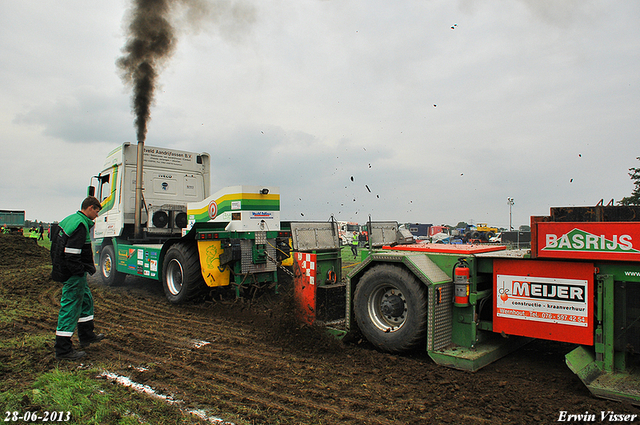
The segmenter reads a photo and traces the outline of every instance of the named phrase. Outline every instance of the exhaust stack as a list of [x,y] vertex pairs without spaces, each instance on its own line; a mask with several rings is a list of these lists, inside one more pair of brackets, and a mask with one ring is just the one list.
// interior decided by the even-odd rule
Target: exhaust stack
[[137,148],[136,175],[135,205],[134,224],[134,236],[137,240],[142,238],[142,225],[141,220],[142,206],[143,172],[144,141],[138,141]]

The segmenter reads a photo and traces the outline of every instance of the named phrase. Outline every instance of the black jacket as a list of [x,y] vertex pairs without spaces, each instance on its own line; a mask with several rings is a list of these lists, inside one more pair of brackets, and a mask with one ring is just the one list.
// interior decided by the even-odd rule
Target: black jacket
[[66,218],[58,225],[52,225],[51,239],[52,279],[59,282],[64,282],[73,276],[83,276],[86,271],[90,274],[94,274],[96,270],[92,252],[89,229],[93,226],[93,222],[87,217],[79,211],[78,212]]

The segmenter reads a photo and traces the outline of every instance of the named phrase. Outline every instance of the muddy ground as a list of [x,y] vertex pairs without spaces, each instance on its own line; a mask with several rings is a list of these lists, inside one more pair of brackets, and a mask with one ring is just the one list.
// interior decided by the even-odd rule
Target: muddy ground
[[[206,408],[223,418],[228,414],[256,424],[510,424],[555,423],[563,410],[572,414],[595,413],[610,410],[620,413],[640,414],[640,407],[594,398],[565,364],[564,355],[574,347],[562,343],[537,341],[475,373],[452,370],[434,364],[425,353],[394,355],[378,352],[363,341],[347,343],[325,337],[322,332],[298,325],[293,318],[286,286],[278,297],[270,293],[260,294],[251,302],[220,293],[202,302],[179,306],[168,304],[159,282],[129,277],[121,287],[105,287],[95,278],[90,278],[96,309],[96,323],[100,331],[108,334],[108,339],[87,349],[88,363],[107,367],[163,394],[169,394],[190,406]],[[19,241],[0,237],[1,288],[36,305],[38,313],[29,319],[17,319],[0,325],[0,338],[10,338],[27,333],[51,332],[51,348],[35,366],[42,371],[58,367],[53,355],[53,343],[61,286],[48,278],[48,251],[27,240]],[[1,377],[21,385],[28,375],[19,370],[4,370]]]

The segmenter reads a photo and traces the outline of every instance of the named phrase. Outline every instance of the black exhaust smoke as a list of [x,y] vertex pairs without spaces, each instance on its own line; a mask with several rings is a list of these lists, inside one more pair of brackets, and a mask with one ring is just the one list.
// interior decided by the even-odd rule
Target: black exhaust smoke
[[124,55],[116,61],[122,73],[121,77],[126,85],[130,85],[133,90],[132,105],[138,142],[136,173],[135,215],[134,220],[135,238],[142,237],[142,207],[144,143],[146,139],[148,121],[150,120],[150,109],[154,102],[154,97],[159,71],[172,54],[176,45],[175,31],[169,20],[174,5],[182,5],[187,25],[195,25],[207,21],[217,22],[227,17],[231,17],[230,22],[239,23],[238,28],[242,28],[256,20],[253,7],[246,7],[241,1],[237,4],[229,0],[218,0],[215,4],[200,0],[133,0],[128,19],[128,40],[122,50]]
[[124,56],[118,59],[117,63],[122,72],[122,78],[126,84],[131,85],[133,90],[132,104],[138,141],[137,152],[134,230],[134,237],[139,240],[142,236],[142,203],[143,181],[143,161],[144,143],[147,132],[147,124],[150,118],[150,110],[153,103],[158,74],[158,70],[171,55],[175,47],[173,26],[167,21],[172,0],[134,0],[130,14],[129,35],[128,40],[123,50]]
[[[147,126],[150,116],[150,109],[154,102],[154,96],[159,73],[166,61],[172,56],[177,44],[177,33],[188,31],[198,32],[207,27],[217,28],[221,37],[232,42],[240,41],[256,20],[256,11],[254,6],[244,0],[131,0],[132,4],[126,19],[128,36],[126,44],[122,50],[123,56],[117,60],[117,65],[121,72],[121,77],[125,84],[133,88],[132,104],[138,143],[146,140]],[[181,28],[177,31],[171,22],[175,23]]]
[[118,59],[117,64],[122,72],[122,80],[133,88],[132,106],[135,117],[135,125],[138,143],[146,140],[147,124],[150,119],[150,109],[154,101],[154,96],[159,70],[167,59],[170,58],[175,48],[174,30],[168,19],[169,14],[173,0],[134,0],[130,12],[128,31],[128,40],[123,50],[124,56]]

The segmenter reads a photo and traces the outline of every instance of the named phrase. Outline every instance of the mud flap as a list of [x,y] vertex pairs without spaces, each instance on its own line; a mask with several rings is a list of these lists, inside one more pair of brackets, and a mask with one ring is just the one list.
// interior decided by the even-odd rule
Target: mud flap
[[212,287],[227,286],[230,282],[230,269],[226,266],[221,267],[220,257],[223,252],[221,245],[221,241],[217,240],[197,241],[202,275],[207,286]]

